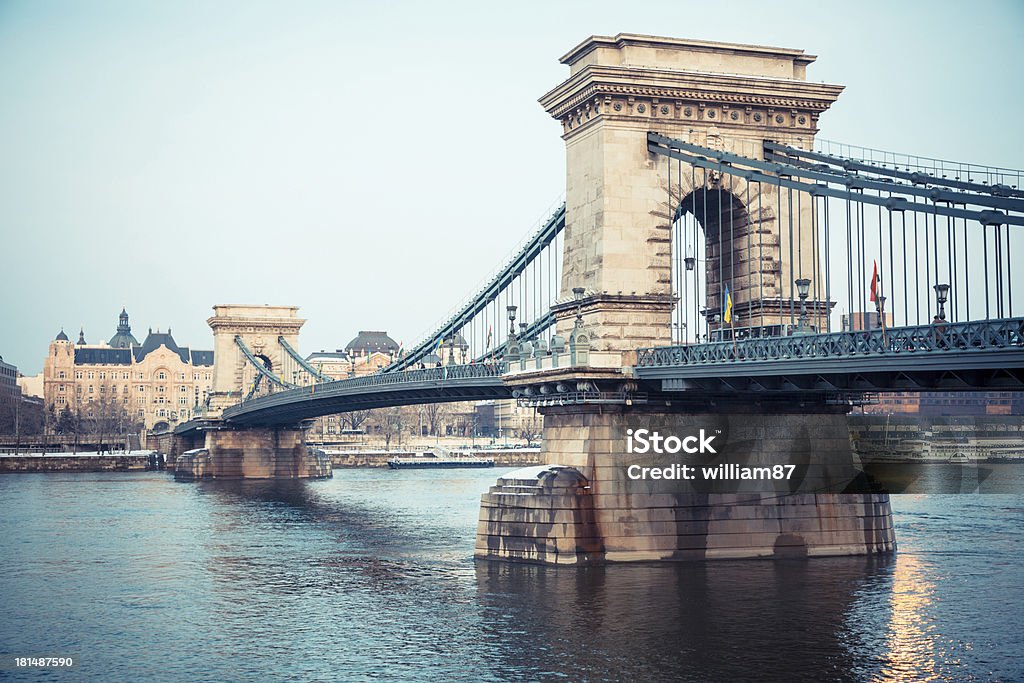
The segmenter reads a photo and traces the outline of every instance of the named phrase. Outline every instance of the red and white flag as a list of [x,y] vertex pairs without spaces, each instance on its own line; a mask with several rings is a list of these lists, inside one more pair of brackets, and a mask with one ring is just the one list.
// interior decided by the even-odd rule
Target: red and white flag
[[873,261],[874,265],[873,273],[870,285],[870,302],[877,302],[878,298],[878,283],[879,279],[877,261]]

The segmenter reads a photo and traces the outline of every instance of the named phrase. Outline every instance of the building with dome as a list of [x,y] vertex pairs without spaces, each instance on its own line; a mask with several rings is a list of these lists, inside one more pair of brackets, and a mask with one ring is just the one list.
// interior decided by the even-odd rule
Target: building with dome
[[58,415],[65,409],[81,416],[123,410],[135,421],[140,422],[150,431],[161,431],[192,418],[204,402],[212,384],[214,353],[209,350],[198,350],[178,345],[168,327],[166,332],[149,330],[143,342],[139,343],[132,333],[127,312],[122,309],[116,331],[107,343],[87,344],[83,328],[73,345],[63,328],[50,344],[43,370],[43,391],[45,405]]

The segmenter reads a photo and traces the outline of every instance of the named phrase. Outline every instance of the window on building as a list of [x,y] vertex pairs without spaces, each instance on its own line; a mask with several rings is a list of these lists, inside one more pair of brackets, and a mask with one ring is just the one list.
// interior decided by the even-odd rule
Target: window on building
[[185,381],[186,379],[186,374],[184,373],[180,373],[179,378],[181,381]]
[[117,393],[117,386],[115,385],[114,384],[111,388],[111,393],[116,395]]
[[59,379],[66,379],[66,375],[65,371],[59,371],[58,376]]
[[198,381],[200,378],[200,374],[198,373],[194,373],[193,375],[193,379],[194,381]]
[[166,373],[162,371],[159,371],[157,375],[157,379],[160,380],[165,380],[166,378]]
[[159,409],[157,412],[157,416],[160,417],[165,417],[166,411],[163,409]]
[[125,380],[129,380],[130,378],[130,373],[128,372],[124,372],[123,375],[123,379]]
[[128,405],[129,404],[129,400],[127,397],[123,399],[123,403],[124,405]]
[[89,385],[88,388],[88,393],[90,394],[94,393],[94,387],[93,385]]
[[179,393],[183,393],[181,394],[187,393],[188,388],[186,387],[188,386],[181,385],[179,389]]
[[138,410],[138,416],[140,417],[144,417],[145,413],[144,410],[140,410],[142,409]]
[[66,385],[63,384],[59,385],[59,390],[60,392],[64,392],[65,390],[65,386]]
[[144,399],[140,397],[136,401],[137,405],[144,405]]
[[104,385],[100,385],[99,389],[99,393],[105,393],[106,388]]
[[162,385],[161,385],[157,387],[157,391],[162,394],[165,393],[165,387]]
[[138,385],[137,390],[139,391],[137,392],[144,393],[145,391],[145,385]]
[[89,372],[88,373],[88,379],[90,379],[90,380],[95,378],[95,373],[91,371]]
[[181,397],[179,400],[179,405],[183,406],[187,405],[188,401],[187,397]]
[[75,376],[76,379],[83,379],[83,373],[80,371],[76,371]]
[[100,372],[99,375],[99,379],[104,380],[106,379],[106,373],[104,372]]
[[211,378],[211,374],[209,373],[205,373],[205,380],[209,381]]
[[57,400],[58,404],[62,405],[66,404],[66,399],[64,396],[60,396]]

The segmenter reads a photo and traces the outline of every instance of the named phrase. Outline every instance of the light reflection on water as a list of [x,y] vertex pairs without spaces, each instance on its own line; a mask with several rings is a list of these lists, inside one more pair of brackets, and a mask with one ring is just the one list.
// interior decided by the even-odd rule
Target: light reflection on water
[[1012,681],[1024,679],[1018,656],[1024,645],[1018,606],[1024,598],[1024,496],[894,496],[899,552],[894,557],[635,565],[580,569],[472,561],[479,495],[501,470],[430,471],[336,470],[336,479],[316,482],[211,482],[183,485],[157,473],[11,475],[0,477],[0,650],[76,654],[82,667],[48,680],[433,680],[437,681],[632,680]]

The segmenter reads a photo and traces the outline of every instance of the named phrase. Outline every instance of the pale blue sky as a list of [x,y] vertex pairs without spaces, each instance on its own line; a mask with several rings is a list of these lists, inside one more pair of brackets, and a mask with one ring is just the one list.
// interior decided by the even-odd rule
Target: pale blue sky
[[126,305],[140,341],[149,327],[172,328],[179,343],[203,349],[213,346],[206,320],[214,303],[295,303],[309,320],[302,334],[302,352],[343,346],[360,329],[385,329],[409,346],[496,266],[564,190],[564,150],[559,127],[535,101],[568,74],[557,58],[588,35],[630,32],[802,48],[819,57],[808,78],[848,86],[838,103],[819,121],[824,138],[894,150],[1019,168],[1023,137],[1020,40],[1024,30],[1024,4],[1017,2],[843,2],[659,2],[383,3],[357,2],[0,2],[0,355],[30,375],[40,369],[47,345],[62,325],[73,339],[83,324],[90,343],[112,336],[121,307]]

